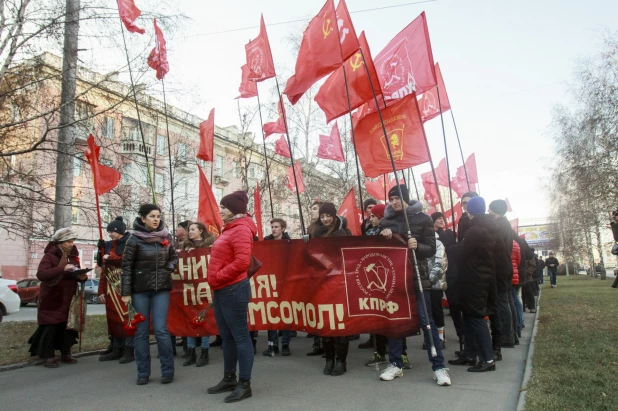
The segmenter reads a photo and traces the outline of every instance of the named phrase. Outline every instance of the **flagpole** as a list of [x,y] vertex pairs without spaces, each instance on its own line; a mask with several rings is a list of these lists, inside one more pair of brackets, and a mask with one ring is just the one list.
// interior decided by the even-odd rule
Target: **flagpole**
[[[267,152],[264,133],[263,126],[263,122],[261,109],[261,105],[260,101],[258,88],[256,82],[256,92],[258,103],[259,116],[260,118],[261,132],[263,139],[264,154],[266,167],[266,171],[268,184],[269,197],[270,201],[271,216],[274,220],[273,198],[272,200],[272,189],[269,171],[268,157]],[[240,109],[239,114],[240,116]]]
[[172,222],[172,238],[176,239],[175,238],[175,230],[176,226],[175,219],[174,189],[173,170],[172,166],[171,153],[171,147],[168,116],[164,80],[165,79],[161,79],[162,87],[163,91],[164,109],[167,137],[168,155],[169,165],[170,181],[171,189],[170,187],[171,200]]
[[[290,157],[291,161],[294,180],[296,191],[297,200],[299,208],[299,214],[301,227],[301,231],[304,238],[306,232],[306,228],[304,224],[304,221],[300,196],[297,179],[296,172],[294,157],[293,152],[293,148],[291,144],[287,122],[287,119],[285,115],[283,115],[284,125],[285,127],[287,140],[290,151]],[[283,107],[283,97],[281,93],[277,77],[275,76],[277,90],[279,98],[279,103]]]
[[[445,130],[444,122],[443,117],[443,110],[442,110],[440,94],[439,86],[436,86],[438,101],[439,105],[441,122],[443,137],[445,152],[445,156],[447,171],[447,175],[449,192],[451,213],[453,221],[452,225],[455,230],[454,211],[454,205],[452,191],[452,187],[450,175],[450,165],[448,155],[448,151]],[[446,220],[445,222],[448,229],[448,223]],[[456,230],[455,233],[456,236]]]
[[138,124],[141,136],[143,146],[146,165],[147,169],[148,179],[152,194],[153,202],[156,205],[157,202],[151,172],[147,151],[147,148],[144,135],[140,114],[139,106],[132,73],[129,55],[123,26],[122,20],[120,20],[121,26],[121,30],[127,61],[130,78],[131,86],[135,103],[136,111],[138,119]]
[[383,180],[384,196],[385,202],[388,201],[387,186],[386,174],[383,175]]
[[467,169],[463,152],[457,128],[453,111],[452,106],[450,110],[451,113],[455,131],[457,138],[459,149],[461,156],[465,174],[468,190],[471,190],[469,181],[468,176]]

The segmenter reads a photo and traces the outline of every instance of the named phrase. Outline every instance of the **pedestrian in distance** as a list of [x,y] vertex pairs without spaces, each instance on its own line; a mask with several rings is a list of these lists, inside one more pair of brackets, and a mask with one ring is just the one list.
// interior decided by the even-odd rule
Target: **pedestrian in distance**
[[557,283],[556,278],[559,265],[559,262],[557,258],[555,258],[554,253],[550,251],[549,253],[549,257],[545,260],[545,265],[547,268],[550,279],[551,286],[552,288],[556,288],[557,287]]

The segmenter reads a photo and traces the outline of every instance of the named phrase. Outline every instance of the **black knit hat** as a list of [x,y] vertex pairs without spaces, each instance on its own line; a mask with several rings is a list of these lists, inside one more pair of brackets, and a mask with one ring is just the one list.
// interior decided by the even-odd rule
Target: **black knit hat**
[[492,201],[489,205],[489,209],[501,216],[504,216],[507,212],[508,207],[506,201],[500,199]]
[[365,200],[363,204],[363,210],[367,210],[368,206],[373,205],[377,205],[377,201],[375,199],[371,198],[370,198],[366,200]]
[[439,218],[444,218],[444,214],[440,212],[435,212],[431,214],[432,221],[435,223]]
[[116,219],[109,223],[106,228],[107,232],[115,232],[124,235],[126,231],[126,225],[123,221],[123,218],[119,215]]
[[[407,186],[404,184],[400,184],[399,187],[401,188],[401,192],[403,196],[403,200],[404,202],[409,204],[410,201],[409,196],[409,192]],[[388,195],[389,199],[394,196],[399,197],[400,197],[399,190],[397,185],[394,186],[394,187],[389,190]]]
[[470,198],[478,197],[478,194],[476,192],[472,191],[469,191],[465,193],[461,196],[462,199],[467,197]]
[[329,202],[325,202],[320,206],[319,213],[320,215],[325,214],[332,215],[330,216],[336,217],[337,215],[337,210],[334,204]]
[[225,196],[221,199],[220,204],[230,210],[234,215],[239,214],[247,213],[248,197],[245,191],[236,191],[232,193]]
[[179,223],[178,222],[178,226],[186,230],[188,229],[189,225],[191,222],[190,220],[186,220]]

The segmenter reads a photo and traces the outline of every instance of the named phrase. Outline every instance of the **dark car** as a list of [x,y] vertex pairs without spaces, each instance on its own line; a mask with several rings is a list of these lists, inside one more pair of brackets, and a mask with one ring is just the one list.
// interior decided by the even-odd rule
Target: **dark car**
[[25,306],[30,303],[38,304],[39,297],[40,291],[40,281],[36,279],[25,279],[20,281],[16,283],[17,289],[17,293],[21,300],[21,306]]

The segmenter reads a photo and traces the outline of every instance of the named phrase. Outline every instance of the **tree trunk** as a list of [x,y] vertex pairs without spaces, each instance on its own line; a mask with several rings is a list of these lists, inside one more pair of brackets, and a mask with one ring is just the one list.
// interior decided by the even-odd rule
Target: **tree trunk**
[[64,227],[70,227],[72,222],[72,202],[74,149],[75,137],[75,105],[79,24],[80,0],[66,0],[66,12],[63,57],[63,67],[61,93],[60,126],[58,134],[58,149],[56,169],[56,186],[55,195],[54,228],[57,230]]

